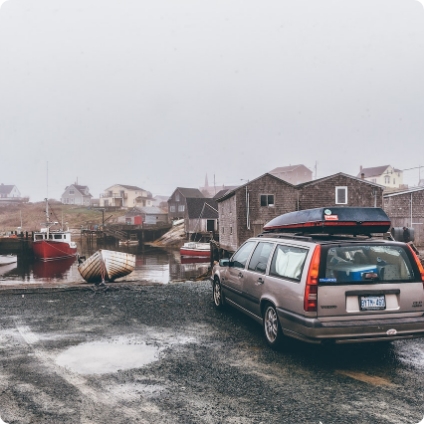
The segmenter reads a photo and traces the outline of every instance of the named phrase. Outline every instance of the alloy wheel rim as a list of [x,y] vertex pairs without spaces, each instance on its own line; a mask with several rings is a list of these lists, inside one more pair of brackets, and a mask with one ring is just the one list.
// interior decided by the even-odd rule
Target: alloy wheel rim
[[219,284],[215,282],[214,289],[214,296],[215,304],[218,305],[220,304],[221,295],[220,290]]
[[267,337],[270,342],[274,342],[277,338],[278,326],[276,311],[271,307],[267,309],[265,317],[265,328]]

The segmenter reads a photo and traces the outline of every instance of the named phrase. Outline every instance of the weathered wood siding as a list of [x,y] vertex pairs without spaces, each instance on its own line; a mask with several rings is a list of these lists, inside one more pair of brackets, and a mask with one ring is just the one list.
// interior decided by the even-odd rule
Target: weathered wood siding
[[404,193],[393,196],[384,196],[384,203],[383,207],[390,219],[393,227],[411,227],[411,196],[412,198],[412,228],[414,228],[415,241],[414,244],[419,247],[424,247],[424,189],[417,191]]
[[336,176],[309,184],[300,187],[299,194],[299,210],[314,208],[336,206],[336,196],[335,192],[337,187],[347,187],[348,203],[344,205],[337,205],[338,206],[378,207],[382,207],[382,198],[383,188],[373,185],[368,182],[342,175],[336,175]]
[[[297,192],[296,188],[279,179],[267,174],[265,175],[236,190],[233,196],[219,203],[220,244],[223,249],[231,251],[235,251],[241,244],[249,238],[257,235],[262,232],[263,225],[275,217],[280,215],[286,213],[296,210]],[[261,206],[261,195],[274,195],[274,206]],[[246,199],[246,187],[249,196],[248,203]],[[249,225],[247,221],[247,210],[249,210]]]

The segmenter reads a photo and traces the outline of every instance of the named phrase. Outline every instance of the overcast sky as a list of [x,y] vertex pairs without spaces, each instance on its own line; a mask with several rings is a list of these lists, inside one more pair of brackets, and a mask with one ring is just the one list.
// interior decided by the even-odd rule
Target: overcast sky
[[[137,185],[156,194],[170,195],[176,186],[195,187],[203,185],[206,172],[211,183],[234,185],[256,177],[278,166],[301,163],[312,169],[317,161],[319,177],[342,171],[356,176],[360,167],[390,164],[402,170],[424,164],[424,7],[418,0],[213,0],[157,0],[153,1],[69,0],[0,0],[0,182],[17,185],[22,194],[37,202],[47,195],[59,199],[66,186],[76,181],[89,187],[94,197],[114,183]],[[404,172],[409,184],[417,184],[419,170]]]

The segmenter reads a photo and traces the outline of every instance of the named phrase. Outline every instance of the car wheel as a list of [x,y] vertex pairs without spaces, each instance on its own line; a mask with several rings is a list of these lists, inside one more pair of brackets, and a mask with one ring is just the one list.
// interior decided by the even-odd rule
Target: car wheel
[[268,344],[273,348],[277,348],[281,346],[283,335],[275,307],[271,304],[266,304],[263,317],[263,327],[266,340]]
[[215,308],[219,309],[223,308],[224,304],[224,301],[220,281],[218,277],[214,277],[213,288],[213,299]]

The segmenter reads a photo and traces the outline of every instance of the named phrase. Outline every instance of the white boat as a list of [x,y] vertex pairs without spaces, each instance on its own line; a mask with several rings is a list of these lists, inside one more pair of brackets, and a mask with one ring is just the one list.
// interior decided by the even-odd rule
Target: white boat
[[84,280],[91,283],[95,283],[107,281],[113,281],[118,278],[123,277],[131,273],[135,269],[136,256],[132,254],[121,252],[100,249],[77,267]]
[[15,263],[17,262],[17,256],[15,255],[11,255],[12,254],[8,255],[0,255],[0,266]]
[[139,241],[137,240],[120,240],[119,243],[120,247],[121,245],[126,246],[137,246],[139,245]]

